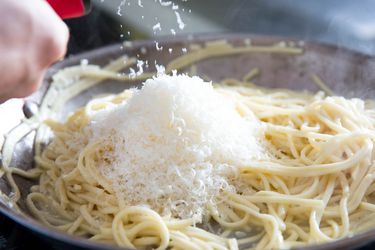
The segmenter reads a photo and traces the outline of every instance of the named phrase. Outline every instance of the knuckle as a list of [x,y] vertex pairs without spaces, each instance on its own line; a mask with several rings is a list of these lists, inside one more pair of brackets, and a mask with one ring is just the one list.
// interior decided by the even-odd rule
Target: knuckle
[[51,64],[64,56],[66,52],[67,43],[68,39],[68,30],[66,26],[64,25],[60,25],[62,26],[58,29],[51,30],[47,32],[46,32],[41,43],[40,52],[41,57],[44,58],[43,63],[42,61],[43,66],[47,66]]

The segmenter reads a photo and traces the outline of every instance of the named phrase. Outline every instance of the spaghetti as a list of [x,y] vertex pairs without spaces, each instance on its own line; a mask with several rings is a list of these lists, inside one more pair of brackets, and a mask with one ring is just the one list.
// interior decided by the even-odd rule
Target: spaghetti
[[[283,249],[336,240],[375,227],[375,207],[373,200],[375,189],[374,145],[375,113],[370,103],[359,99],[348,99],[337,96],[326,96],[322,91],[315,94],[285,90],[275,90],[258,87],[247,81],[259,73],[256,68],[242,80],[228,79],[215,86],[215,92],[235,103],[236,112],[243,118],[254,115],[264,130],[264,145],[269,157],[249,160],[237,168],[234,189],[223,190],[216,198],[217,203],[206,205],[208,217],[199,227],[193,218],[181,218],[171,215],[163,215],[146,206],[124,204],[117,194],[110,180],[101,173],[98,166],[104,151],[114,150],[102,144],[90,144],[90,132],[86,129],[90,122],[90,112],[112,106],[116,107],[132,99],[132,90],[91,102],[84,108],[77,110],[64,124],[49,120],[45,123],[54,131],[54,140],[44,149],[40,147],[45,129],[39,126],[36,136],[36,168],[27,172],[9,167],[11,158],[3,157],[3,168],[14,191],[13,201],[19,200],[19,191],[11,174],[17,174],[30,178],[39,177],[39,184],[32,187],[27,199],[27,205],[33,215],[45,224],[71,234],[84,236],[94,240],[116,244],[122,247],[168,249]],[[64,87],[71,96],[66,96],[62,102],[55,102],[56,109],[61,108],[63,102],[87,88],[106,78],[121,78],[115,72],[121,69],[118,60],[103,69],[96,67],[66,69],[56,75],[52,88],[67,81],[60,80],[70,74],[84,76],[78,86],[68,85]],[[214,48],[196,58],[192,55],[185,55],[189,60],[176,59],[176,67],[171,63],[166,70],[188,66],[192,62],[210,57]],[[39,116],[35,120],[48,116],[47,103],[53,101],[54,93],[50,90],[41,106]],[[16,141],[27,132],[23,132],[12,141],[4,142],[3,153],[10,152]],[[35,130],[35,121],[28,121],[25,126]],[[238,53],[244,53],[243,49],[238,49]],[[223,55],[231,54],[229,49]],[[219,43],[213,46],[226,46]],[[266,48],[260,47],[261,52]]]

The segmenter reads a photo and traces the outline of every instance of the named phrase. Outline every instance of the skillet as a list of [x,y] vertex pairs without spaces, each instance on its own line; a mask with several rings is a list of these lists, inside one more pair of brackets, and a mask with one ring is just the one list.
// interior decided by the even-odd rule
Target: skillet
[[[312,43],[278,37],[258,36],[239,34],[216,34],[214,35],[204,35],[169,37],[160,38],[157,46],[166,48],[162,51],[157,51],[154,41],[148,40],[114,45],[98,49],[67,58],[51,67],[44,78],[42,87],[31,96],[25,99],[25,103],[22,109],[12,110],[11,112],[20,116],[29,117],[36,111],[52,80],[52,76],[59,70],[69,66],[78,65],[84,58],[91,64],[104,65],[124,54],[148,61],[151,66],[156,59],[158,64],[167,64],[171,59],[183,54],[186,47],[188,51],[191,44],[203,45],[208,41],[225,40],[236,46],[243,46],[251,41],[252,45],[272,45],[281,41],[295,44],[304,48],[304,53],[297,55],[266,53],[248,53],[211,58],[196,63],[197,75],[203,75],[215,81],[230,77],[239,79],[256,66],[260,69],[262,75],[254,80],[255,84],[267,87],[288,88],[294,90],[301,90],[318,91],[319,89],[310,79],[311,74],[316,74],[324,81],[335,94],[347,97],[375,98],[375,58],[342,48],[330,45]],[[31,185],[36,183],[15,175],[15,179],[21,190],[21,198],[18,204],[20,209],[16,211],[7,197],[12,194],[7,179],[3,176],[0,180],[0,212],[28,229],[45,240],[60,244],[61,248],[70,247],[81,249],[121,249],[116,247],[69,235],[49,228],[43,225],[31,216],[25,205],[25,200]],[[140,85],[141,81],[122,82],[114,80],[104,80],[98,85],[81,93],[67,102],[59,117],[62,121],[69,113],[82,106],[94,96],[105,93],[115,93],[127,88]],[[321,250],[336,249],[354,249],[375,240],[375,229],[330,243],[306,247],[301,249],[317,249]],[[19,141],[13,154],[12,166],[24,169],[31,169],[33,165],[33,142],[35,135],[33,131]],[[6,117],[0,109],[1,122],[16,123],[11,117]],[[170,54],[169,48],[173,49]]]

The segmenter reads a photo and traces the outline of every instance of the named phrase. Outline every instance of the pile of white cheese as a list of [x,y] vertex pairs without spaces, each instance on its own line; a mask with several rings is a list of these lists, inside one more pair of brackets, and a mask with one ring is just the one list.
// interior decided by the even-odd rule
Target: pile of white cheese
[[200,222],[208,212],[207,208],[209,204],[214,204],[218,196],[225,190],[233,192],[234,188],[231,182],[236,178],[238,167],[253,159],[257,159],[263,156],[263,150],[259,143],[260,129],[260,123],[253,116],[241,117],[236,110],[236,106],[234,102],[215,91],[211,83],[205,82],[198,77],[190,77],[186,75],[161,75],[146,81],[141,89],[133,89],[132,97],[124,103],[95,113],[91,118],[89,127],[93,135],[92,142],[101,141],[105,145],[110,145],[111,150],[105,153],[107,159],[111,160],[102,162],[99,167],[104,177],[111,181],[118,196],[126,205],[141,205],[150,207],[163,215],[170,215],[176,218],[193,218],[196,222]]

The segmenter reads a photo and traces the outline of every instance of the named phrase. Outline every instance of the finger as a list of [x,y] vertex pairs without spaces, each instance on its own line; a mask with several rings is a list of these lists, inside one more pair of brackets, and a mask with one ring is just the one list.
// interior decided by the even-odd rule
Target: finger
[[41,71],[32,78],[26,78],[19,84],[10,85],[14,88],[8,89],[8,91],[6,92],[2,92],[0,96],[0,103],[8,99],[13,98],[22,98],[30,95],[35,92],[39,88],[43,81],[45,73],[45,71]]
[[33,42],[37,47],[35,48],[37,55],[39,65],[42,69],[50,65],[60,59],[65,55],[69,36],[69,31],[66,25],[54,11],[45,1],[41,1],[38,15],[42,15],[44,18],[34,19],[36,20],[34,29],[35,33],[33,37],[37,40]]

